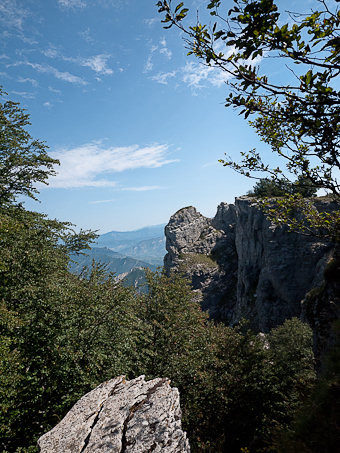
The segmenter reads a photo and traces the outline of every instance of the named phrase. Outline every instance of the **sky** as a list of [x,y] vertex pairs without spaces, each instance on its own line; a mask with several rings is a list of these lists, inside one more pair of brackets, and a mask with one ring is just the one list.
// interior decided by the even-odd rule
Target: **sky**
[[[218,163],[226,154],[237,161],[240,152],[255,148],[270,159],[270,150],[261,142],[246,121],[233,110],[223,107],[227,91],[226,81],[218,71],[202,65],[193,57],[188,57],[181,34],[175,30],[164,30],[154,0],[0,0],[0,82],[11,100],[19,102],[30,114],[32,136],[46,142],[51,156],[60,159],[57,175],[49,180],[49,185],[40,187],[39,203],[27,200],[25,206],[62,221],[70,221],[78,228],[97,230],[101,234],[113,230],[124,231],[167,222],[172,214],[182,207],[193,205],[204,215],[213,217],[220,202],[233,203],[235,197],[244,195],[255,183]],[[186,3],[193,11],[204,8],[208,1],[190,0]],[[309,0],[288,3],[306,7],[310,5]]]

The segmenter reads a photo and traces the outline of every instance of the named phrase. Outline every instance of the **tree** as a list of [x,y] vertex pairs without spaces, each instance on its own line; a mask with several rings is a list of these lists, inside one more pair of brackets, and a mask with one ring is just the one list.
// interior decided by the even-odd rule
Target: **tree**
[[[228,76],[230,91],[225,105],[239,110],[246,119],[250,116],[255,117],[250,123],[262,139],[280,159],[281,165],[272,168],[255,149],[242,153],[241,162],[235,162],[230,158],[220,161],[225,165],[248,177],[258,178],[257,172],[265,172],[275,179],[290,180],[289,175],[306,178],[315,186],[330,193],[338,205],[340,197],[340,186],[336,176],[340,168],[339,148],[340,132],[340,98],[335,79],[340,75],[340,11],[332,0],[319,0],[319,9],[307,14],[289,13],[289,21],[285,24],[274,0],[234,0],[234,7],[226,11],[222,0],[211,0],[206,7],[215,21],[209,26],[199,22],[187,27],[182,24],[189,12],[182,2],[173,8],[171,1],[164,0],[157,3],[160,12],[165,14],[165,28],[177,27],[183,30],[188,51],[206,64],[217,68]],[[292,196],[283,204],[277,206],[277,216],[272,209],[271,214],[273,220],[284,219],[293,228],[302,226],[297,222],[289,222],[294,206],[305,214],[305,220],[310,228],[322,229],[322,234],[336,241],[340,240],[340,216],[338,207],[333,213],[322,213],[298,196]],[[280,64],[281,81],[274,80],[273,76],[263,73],[258,60],[272,58]],[[331,223],[333,228],[327,234],[327,228]]]
[[247,193],[248,196],[260,198],[269,197],[283,197],[287,195],[294,195],[298,194],[304,197],[315,197],[317,189],[310,181],[300,175],[299,177],[295,182],[291,183],[286,181],[287,180],[279,179],[262,178],[258,180],[252,190]]
[[47,146],[42,142],[32,138],[25,128],[30,125],[29,116],[19,105],[19,104],[6,99],[6,94],[0,86],[0,97],[3,101],[0,105],[0,205],[8,202],[12,202],[16,199],[18,195],[26,195],[36,200],[35,194],[39,192],[36,187],[37,182],[47,184],[47,178],[55,173],[52,167],[60,162],[48,156],[46,150]]

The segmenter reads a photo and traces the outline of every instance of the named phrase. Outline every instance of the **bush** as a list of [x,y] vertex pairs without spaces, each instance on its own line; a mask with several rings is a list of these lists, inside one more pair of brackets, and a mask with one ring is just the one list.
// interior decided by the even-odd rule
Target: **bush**
[[294,182],[289,182],[285,180],[264,178],[259,180],[255,185],[253,189],[247,193],[248,196],[261,198],[268,197],[283,197],[286,195],[294,195],[299,194],[302,196],[307,198],[316,196],[317,187],[310,182],[307,178],[300,177]]

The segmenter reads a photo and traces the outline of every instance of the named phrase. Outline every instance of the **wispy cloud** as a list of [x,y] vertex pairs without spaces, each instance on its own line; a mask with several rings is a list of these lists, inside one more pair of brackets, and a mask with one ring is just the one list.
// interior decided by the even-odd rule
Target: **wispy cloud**
[[163,189],[163,187],[155,185],[151,186],[147,186],[133,187],[129,187],[123,188],[120,190],[126,191],[141,192],[155,190]]
[[41,50],[42,54],[49,58],[57,58],[60,54],[57,48],[51,45],[46,49]]
[[153,68],[154,64],[153,66],[152,60],[152,56],[151,53],[148,57],[147,62],[145,64],[143,72],[146,73],[151,72]]
[[198,63],[191,62],[187,62],[185,66],[181,68],[180,72],[182,80],[185,84],[194,89],[198,89],[203,87],[205,82],[207,82],[213,86],[218,87],[222,86],[230,77],[229,74],[219,69],[212,66],[206,66],[202,64]]
[[[60,160],[61,165],[56,168],[57,175],[49,180],[50,187],[59,188],[98,187],[115,187],[117,183],[110,179],[104,177],[110,175],[119,172],[141,168],[158,168],[176,161],[167,157],[168,145],[154,145],[143,147],[136,145],[124,147],[104,147],[99,143],[90,143],[71,149],[62,149],[50,155]],[[126,190],[144,190],[139,188],[132,188]]]
[[160,47],[159,52],[164,55],[169,59],[171,59],[172,55],[172,54],[171,50],[168,49],[166,40],[164,39],[166,38],[162,38],[160,42]]
[[150,53],[146,62],[144,66],[144,68],[143,72],[146,73],[151,72],[153,69],[154,65],[152,60],[155,53],[158,51],[159,54],[164,55],[169,59],[173,58],[172,57],[172,53],[170,49],[168,49],[167,44],[167,43],[164,37],[159,41],[159,45],[152,45],[150,51]]
[[101,200],[89,201],[89,204],[98,204],[111,203],[115,201],[115,199],[109,199],[105,200]]
[[160,72],[150,78],[158,83],[166,85],[168,84],[168,80],[171,78],[175,77],[177,73],[177,71],[173,71],[169,72]]
[[111,68],[107,67],[107,62],[111,55],[107,54],[99,54],[94,56],[86,58],[79,58],[73,59],[71,60],[77,63],[78,63],[82,66],[88,67],[90,68],[97,73],[105,75],[109,75],[113,74],[113,70]]
[[29,83],[33,85],[31,86],[38,86],[38,81],[34,79],[30,78],[24,78],[20,76],[19,76],[17,80],[20,83]]
[[83,40],[89,44],[93,44],[94,43],[94,39],[92,38],[91,33],[89,28],[88,28],[81,32],[78,32],[79,36],[81,36]]
[[43,106],[49,109],[52,108],[52,104],[48,101],[47,101],[43,103]]
[[12,90],[12,93],[23,98],[28,99],[34,99],[36,97],[35,93],[28,92],[24,91],[18,91]]
[[59,5],[63,8],[70,9],[80,8],[84,8],[86,6],[86,2],[83,0],[58,0]]
[[[165,72],[159,72],[153,75],[151,79],[161,84],[167,85],[172,78],[176,77],[176,81],[177,83],[181,82],[191,88],[193,94],[196,95],[199,89],[205,88],[211,86],[219,88],[231,78],[231,74],[217,66],[211,65],[206,65],[202,63],[190,61],[180,68]],[[158,49],[160,53],[166,54],[171,59],[171,50],[169,56],[165,39],[163,38],[157,47],[152,52]],[[259,64],[263,58],[259,56],[253,60],[248,60],[244,61],[245,64],[254,66]],[[227,58],[234,53],[235,49],[231,47],[225,51],[225,57]],[[224,52],[223,44],[216,47],[216,52]],[[146,66],[150,68],[150,71],[144,71],[149,72],[153,69],[153,65],[149,65],[152,59],[148,60]]]
[[1,0],[0,5],[0,23],[4,26],[8,28],[15,28],[22,31],[24,20],[29,16],[29,12],[23,8],[18,6],[16,0]]
[[159,24],[160,20],[159,18],[148,18],[150,19],[145,19],[144,22],[146,25],[151,26],[156,23],[158,22]]
[[37,71],[41,73],[49,73],[53,75],[58,79],[61,80],[74,84],[85,85],[88,83],[80,77],[72,74],[68,72],[63,72],[49,65],[45,64],[32,63],[28,61],[23,61],[25,62],[20,62],[17,64],[25,64],[31,67]]
[[61,95],[62,94],[61,90],[57,89],[56,89],[53,87],[49,86],[48,89],[50,92]]
[[88,67],[98,74],[107,75],[111,75],[114,71],[108,67],[108,61],[111,57],[111,55],[106,53],[96,55],[88,57],[68,57],[62,54],[58,49],[53,46],[49,46],[49,48],[42,51],[43,55],[49,58],[53,59],[58,58],[64,61],[71,62],[79,65],[84,67]]

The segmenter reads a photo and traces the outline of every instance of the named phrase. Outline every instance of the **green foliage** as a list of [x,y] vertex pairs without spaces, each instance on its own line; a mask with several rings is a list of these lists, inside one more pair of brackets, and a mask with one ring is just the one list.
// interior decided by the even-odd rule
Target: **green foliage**
[[[272,168],[255,149],[241,153],[241,162],[235,162],[229,157],[221,161],[224,166],[228,166],[246,177],[256,177],[258,173],[267,173],[275,180],[286,179],[288,174],[308,180],[315,187],[324,189],[332,195],[339,205],[340,189],[336,173],[340,170],[339,151],[340,129],[340,93],[336,82],[340,68],[339,26],[340,22],[340,11],[334,1],[326,0],[319,1],[319,9],[306,14],[289,13],[287,24],[273,0],[234,0],[232,8],[224,15],[225,1],[211,0],[206,7],[215,21],[208,26],[197,21],[194,25],[184,26],[184,20],[188,13],[183,4],[173,9],[171,0],[157,2],[159,12],[164,13],[167,27],[176,26],[183,32],[189,53],[226,74],[231,79],[228,83],[230,90],[225,106],[237,109],[246,119],[252,115],[254,119],[250,123],[260,137],[279,158],[280,165]],[[320,230],[318,222],[326,219],[311,217],[307,208],[303,213],[310,229],[322,234],[327,233],[329,226],[335,223],[338,231],[336,241],[340,236],[340,226],[337,211],[329,215],[330,224],[325,221],[323,231]],[[265,57],[268,61],[272,56],[281,67],[274,74],[282,74],[282,82],[271,79],[272,75],[263,73],[258,61]],[[288,204],[280,206],[280,212],[299,206],[294,198],[290,198]],[[333,231],[328,236],[334,238]]]
[[306,400],[305,403],[297,413],[292,422],[287,429],[279,431],[274,441],[278,453],[294,453],[298,451],[302,453],[325,453],[338,451],[340,439],[339,425],[340,417],[340,349],[339,345],[340,335],[340,325],[338,320],[333,326],[333,330],[337,338],[337,344],[329,353],[325,361],[325,367],[322,374],[316,383],[310,395]]
[[292,183],[287,181],[283,179],[277,179],[261,178],[255,185],[251,191],[246,194],[249,196],[260,198],[269,197],[282,197],[288,195],[299,195],[303,197],[312,197],[316,196],[317,188],[307,179],[300,176],[296,182]]
[[54,175],[53,165],[58,163],[58,161],[49,157],[46,151],[46,146],[43,142],[33,139],[25,128],[30,124],[29,120],[29,116],[18,104],[6,99],[6,94],[0,86],[0,97],[3,103],[0,103],[0,205],[8,202],[12,202],[16,199],[18,195],[25,195],[35,199],[35,195],[37,192],[36,183],[47,183],[47,179],[50,175]]
[[142,311],[149,333],[145,350],[147,354],[147,373],[148,377],[167,376],[180,391],[184,427],[188,432],[192,450],[202,452],[239,452],[241,447],[247,447],[255,452],[257,448],[268,446],[278,426],[285,427],[292,419],[304,398],[308,395],[315,379],[313,360],[311,330],[297,319],[289,321],[266,337],[254,335],[243,323],[237,329],[210,322],[192,297],[188,284],[178,275],[148,274],[149,295],[143,296]]
[[68,253],[70,249],[74,251],[83,246],[84,237],[79,238],[65,230],[65,225],[46,219],[39,214],[28,212],[19,207],[5,208],[0,216],[1,228],[2,269],[0,273],[0,295],[2,316],[0,326],[0,353],[4,358],[0,375],[1,400],[0,407],[0,446],[13,452],[16,447],[27,447],[45,431],[56,424],[74,402],[87,391],[104,380],[120,374],[134,375],[140,359],[136,355],[136,343],[141,327],[137,318],[136,301],[131,291],[117,284],[113,276],[107,275],[99,268],[95,267],[86,274],[76,277],[68,272]]

